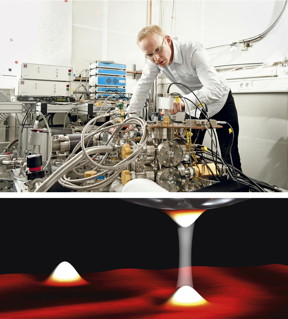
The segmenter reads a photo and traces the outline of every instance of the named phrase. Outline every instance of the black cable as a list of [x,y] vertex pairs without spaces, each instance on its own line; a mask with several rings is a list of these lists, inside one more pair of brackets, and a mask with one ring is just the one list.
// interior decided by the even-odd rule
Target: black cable
[[[211,122],[209,116],[208,118],[208,114],[201,109],[194,103],[189,99],[185,97],[182,97],[185,99],[194,104],[198,110],[202,113],[209,124],[211,131],[211,136],[210,134],[211,140],[211,146],[213,145],[213,141],[215,143],[216,153],[218,153],[218,144],[217,142],[218,140],[214,130]],[[191,116],[190,117],[191,119]]]
[[[257,187],[255,188],[258,188],[260,192],[265,192],[263,188],[255,181],[251,178],[246,175],[241,171],[235,167],[233,166],[233,170],[235,170],[238,174],[238,175],[237,179],[239,180],[240,175],[243,178],[247,179],[250,183],[250,185],[253,185]],[[228,164],[226,165],[230,167],[233,165]]]
[[48,120],[48,124],[52,126],[54,125],[54,120],[53,122],[54,118],[54,117],[56,113],[48,113],[49,119]]
[[262,185],[262,186],[275,192],[284,192],[280,189],[275,185],[271,185],[265,182],[256,180],[256,179],[251,178],[251,180],[252,180],[258,184],[258,185]]
[[[268,189],[272,190],[276,192],[280,192],[282,191],[270,185],[263,182],[258,182],[244,174],[243,172],[239,170],[234,166],[224,161],[223,158],[213,151],[207,147],[207,151],[204,152],[201,148],[197,147],[196,146],[195,151],[195,152],[198,157],[201,156],[202,160],[207,164],[207,160],[211,160],[211,159],[207,158],[206,160],[207,155],[212,157],[212,160],[216,156],[217,160],[213,160],[212,161],[215,165],[219,173],[220,171],[218,165],[219,164],[223,165],[222,166],[227,168],[228,178],[228,180],[230,176],[230,179],[238,183],[238,186],[240,190],[239,182],[240,183],[247,185],[250,189],[251,190],[259,192],[264,192],[266,191],[262,188],[264,187]],[[212,173],[215,180],[220,181],[220,179],[216,177],[214,173],[210,171]],[[208,165],[205,165],[209,168],[207,169],[210,169]],[[238,175],[235,174],[238,173]],[[260,186],[262,185],[263,187]]]
[[[225,162],[222,157],[217,154],[218,153],[212,152],[214,153],[215,153],[216,158],[219,162],[220,163],[227,168],[227,172],[231,179],[235,181],[236,181],[236,177],[231,173],[230,168],[231,170],[231,165]],[[210,152],[211,153],[211,149],[207,148],[206,154]],[[210,154],[212,156],[213,158],[213,154]],[[216,159],[215,161],[217,162]]]
[[9,144],[5,146],[3,150],[3,153],[7,152],[14,144],[18,142],[18,138],[16,138],[16,139],[8,143]]
[[[199,105],[203,105],[204,104],[205,106],[207,105],[202,102],[200,100],[197,96],[193,91],[194,90],[190,90],[192,89],[182,83],[178,82],[173,82],[168,86],[167,91],[168,95],[169,93],[170,88],[173,84],[177,86],[179,85],[183,86],[189,90],[195,97],[199,103]],[[195,106],[197,105],[191,101]]]
[[[227,166],[226,167],[230,169],[232,168],[233,174],[229,174],[232,179],[237,181],[236,171],[239,173],[243,176],[244,176],[261,191],[264,191],[258,184],[245,175],[233,165],[233,161],[232,157],[231,150],[234,140],[234,131],[230,123],[226,122],[224,123],[228,125],[229,125],[232,130],[232,137],[230,141],[231,141],[228,150],[229,148],[229,155],[231,163],[231,165],[227,163],[219,155],[212,150],[210,150],[211,152],[212,158],[214,153],[219,160],[220,157],[222,165],[223,164]],[[194,103],[194,102],[187,98],[182,96],[181,94],[177,94],[181,99],[185,99],[191,102],[204,116],[210,125],[210,127],[215,135],[212,125],[207,113],[208,112],[207,107],[207,105],[201,102],[195,93],[187,86],[181,83],[177,82],[174,82],[169,85],[167,89],[167,93],[169,94],[170,88],[173,84],[176,85],[181,85],[187,88],[195,97],[199,103],[199,105],[203,105],[206,107],[201,109],[200,110],[199,106]],[[216,136],[214,136],[214,137],[217,142]],[[190,117],[191,119],[191,114]],[[212,140],[212,135],[211,138]]]
[[232,155],[232,148],[234,141],[234,132],[233,128],[229,122],[225,121],[217,121],[217,123],[227,125],[230,127],[232,135],[230,140],[229,145],[224,156],[225,159],[228,153],[230,159],[231,165],[234,169],[234,176],[236,176],[237,175],[235,169],[237,168],[234,165]]
[[[212,131],[211,136],[210,134],[211,140],[211,146],[213,146],[213,142],[215,143],[216,153],[217,155],[218,153],[218,144],[217,142],[218,140],[214,130],[211,122],[206,111],[204,113],[203,109],[200,109],[198,105],[197,105],[192,101],[186,97],[180,96],[180,98],[184,98],[182,99],[187,100],[196,106],[197,109],[204,115],[204,119],[209,123],[210,128]],[[188,107],[188,109],[190,114],[190,109]],[[191,114],[188,115],[190,115],[190,120],[191,118]],[[199,133],[198,134],[199,136]]]
[[[215,152],[208,148],[207,149],[204,154],[204,152],[202,151],[200,152],[202,156],[202,157],[206,159],[206,156],[210,155],[210,159],[209,157],[208,160],[213,162],[215,164],[216,168],[220,175],[221,171],[219,168],[218,164],[222,164],[222,167],[226,165],[222,158]],[[199,150],[198,152],[195,154],[198,154]],[[203,155],[205,154],[205,156]],[[215,158],[216,156],[216,160]]]
[[[181,83],[176,82],[172,82],[167,89],[167,93],[169,93],[169,90],[172,84],[178,85],[180,84],[189,89],[191,93],[195,96],[198,101],[200,105],[204,105],[206,108],[206,109],[204,108],[200,109],[198,105],[197,105],[192,101],[186,97],[183,96],[179,94],[179,95],[181,99],[185,99],[192,103],[204,116],[205,118],[208,122],[212,131],[212,133],[214,136],[216,150],[218,153],[218,149],[217,138],[213,129],[213,127],[207,113],[207,106],[206,104],[202,103],[195,93],[187,86]],[[234,167],[233,162],[231,150],[234,140],[234,131],[230,123],[226,122],[224,123],[228,125],[229,125],[232,130],[232,140],[229,146],[229,155],[232,166]],[[211,146],[213,142],[212,134],[211,137]],[[227,154],[225,154],[224,158],[225,158]]]
[[[183,99],[188,101],[192,103],[196,108],[198,110],[204,115],[205,119],[207,119],[208,121],[209,117],[208,119],[208,114],[203,109],[199,109],[201,108],[191,100],[189,98],[179,95],[179,96],[183,101]],[[191,111],[188,106],[188,110],[190,110],[189,115],[191,119],[191,115],[190,113]]]
[[[210,156],[209,160],[213,162],[215,165],[216,169],[219,174],[221,174],[221,169],[219,168],[219,164],[222,164],[222,170],[224,165],[225,167],[225,163],[221,156],[217,153],[219,152],[215,152],[211,149],[207,148],[208,149],[204,152],[202,152],[202,157],[206,159],[206,156],[208,156],[210,152]],[[221,161],[217,161],[217,157],[219,159],[221,159]]]
[[31,111],[33,107],[36,107],[36,105],[32,104],[28,109],[26,112],[21,124],[22,128],[21,133],[22,134],[24,129],[25,123],[28,119],[28,115]]
[[[178,95],[185,105],[185,109],[187,108],[189,112],[189,119],[191,120],[192,118],[191,114],[191,110],[187,103],[187,101],[189,101],[193,104],[194,104],[196,108],[198,108],[201,113],[201,109],[199,109],[199,108],[194,102],[187,98],[183,97],[183,96],[178,94]],[[199,136],[199,132],[201,132],[198,130],[195,138],[194,139],[193,137],[193,133],[192,128],[190,128],[191,138],[193,138],[193,143],[194,144],[198,144],[196,143]],[[208,117],[204,114],[204,115],[206,118],[211,127],[212,127],[211,123]],[[202,141],[201,142],[202,144]]]
[[[213,171],[208,164],[209,164],[203,155],[204,152],[202,152],[204,151],[200,152],[202,160],[210,172],[214,178],[215,180],[220,181],[216,176]],[[213,162],[215,165],[215,166],[217,165]]]

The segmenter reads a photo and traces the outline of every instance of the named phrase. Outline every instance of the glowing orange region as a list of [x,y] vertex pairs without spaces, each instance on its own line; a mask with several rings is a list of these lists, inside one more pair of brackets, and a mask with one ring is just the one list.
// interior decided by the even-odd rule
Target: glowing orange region
[[185,227],[187,227],[193,224],[196,220],[205,210],[162,210],[166,213],[180,226]]
[[82,278],[71,264],[65,261],[60,263],[46,281],[45,283],[48,285],[57,286],[74,286],[85,285],[89,283]]
[[182,286],[173,294],[167,302],[167,305],[181,307],[194,306],[198,306],[203,305],[208,303],[195,289],[190,286]]

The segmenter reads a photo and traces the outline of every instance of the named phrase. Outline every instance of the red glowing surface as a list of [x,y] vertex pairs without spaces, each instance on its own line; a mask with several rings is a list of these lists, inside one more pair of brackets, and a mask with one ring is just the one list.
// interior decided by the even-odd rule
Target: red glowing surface
[[50,278],[48,278],[45,282],[46,285],[52,286],[65,287],[80,286],[89,284],[89,283],[81,278],[77,279],[78,280],[65,281],[57,280]]
[[288,312],[288,265],[271,265],[248,267],[204,267],[196,266],[192,268],[193,273],[194,287],[208,302],[208,304],[194,307],[170,307],[165,303],[176,290],[175,284],[177,280],[178,269],[157,270],[125,269],[80,275],[90,283],[84,286],[68,287],[52,287],[44,284],[46,278],[39,275],[11,274],[0,275],[0,319],[16,319],[25,318],[30,319],[87,318],[96,318],[107,319],[111,318],[128,319],[184,319],[188,318],[227,319],[259,318],[264,319],[271,318],[287,318]]

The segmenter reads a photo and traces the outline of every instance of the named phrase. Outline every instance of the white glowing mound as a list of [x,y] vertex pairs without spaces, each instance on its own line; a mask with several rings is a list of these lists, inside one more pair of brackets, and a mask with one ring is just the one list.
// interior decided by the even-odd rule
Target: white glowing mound
[[83,279],[81,277],[75,269],[69,262],[63,261],[58,265],[50,276],[47,281],[47,283],[52,284],[62,284],[60,283],[67,284],[73,284],[77,285],[86,283],[87,282]]
[[188,227],[194,223],[198,218],[201,214],[202,213],[185,213],[183,214],[179,213],[171,216],[172,218],[179,226],[184,227]]
[[193,288],[189,286],[183,286],[179,288],[169,300],[168,303],[177,306],[193,306],[202,305],[208,302]]

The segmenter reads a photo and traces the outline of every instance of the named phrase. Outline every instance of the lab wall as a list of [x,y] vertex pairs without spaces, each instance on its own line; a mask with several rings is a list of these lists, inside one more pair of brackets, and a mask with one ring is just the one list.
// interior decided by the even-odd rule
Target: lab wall
[[72,47],[72,2],[56,1],[43,1],[45,0],[31,1],[20,0],[4,1],[0,0],[0,76],[18,76],[20,72],[20,67],[23,62],[30,63],[60,65],[70,65],[71,61]]
[[[205,1],[205,16],[203,20],[205,30],[204,35],[202,40],[208,50],[214,65],[216,66],[247,63],[262,63],[268,66],[287,59],[288,49],[288,41],[285,33],[288,23],[288,9],[286,6],[286,1],[271,1],[267,0],[261,1],[233,1]],[[250,47],[246,48],[239,42],[250,39]],[[261,35],[255,43],[252,39],[255,39]]]
[[212,63],[216,66],[246,63],[263,63],[270,64],[287,59],[288,49],[288,39],[286,35],[288,24],[288,9],[286,9],[275,26],[259,41],[252,43],[248,49],[242,46],[239,41],[257,36],[270,28],[278,17],[286,1],[264,0],[260,1],[236,0],[223,1],[213,0],[194,0],[190,1],[180,0],[73,0],[5,1],[1,0],[0,39],[0,75],[14,75],[19,73],[19,65],[23,62],[63,65],[72,65],[77,75],[89,67],[89,63],[95,60],[107,60],[126,64],[128,70],[142,70],[145,60],[135,42],[138,31],[147,24],[160,24],[169,35],[180,40],[201,41],[208,50]]
[[73,1],[73,21],[72,28],[73,32],[72,45],[72,63],[75,69],[75,72],[79,74],[89,67],[89,63],[99,60],[104,61],[112,61],[126,64],[128,70],[132,70],[135,63],[143,65],[143,58],[135,42],[137,30],[146,24],[146,1]]
[[[156,0],[151,1],[141,0],[132,1],[127,0],[113,1],[83,1],[75,0],[72,5],[73,16],[72,63],[78,71],[87,67],[90,62],[96,59],[111,60],[127,64],[127,67],[130,71],[135,63],[137,69],[141,70],[145,61],[135,41],[138,31],[147,24],[160,24],[169,35],[180,40],[200,41],[207,48],[213,64],[216,66],[247,63],[263,63],[270,64],[287,59],[288,50],[288,40],[285,34],[288,24],[288,10],[287,8],[272,29],[272,26],[284,7],[285,1],[264,0],[260,1],[237,0],[224,1],[208,0],[194,0],[190,1],[176,0]],[[250,43],[249,49],[240,44],[242,40],[254,38],[271,28],[261,40]]]

